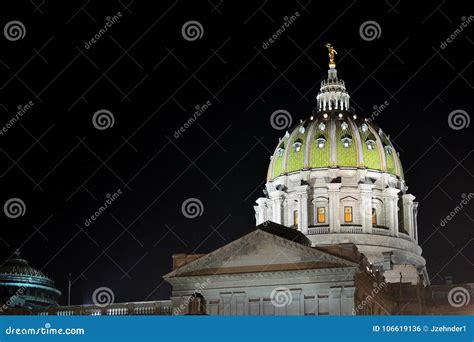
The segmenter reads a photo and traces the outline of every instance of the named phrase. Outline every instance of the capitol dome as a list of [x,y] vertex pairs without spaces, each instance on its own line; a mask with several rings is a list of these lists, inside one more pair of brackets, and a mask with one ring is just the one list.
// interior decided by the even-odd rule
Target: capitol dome
[[281,138],[272,156],[266,180],[270,181],[282,175],[300,171],[321,168],[346,168],[369,169],[384,172],[403,178],[403,172],[399,157],[388,135],[366,118],[361,117],[348,111],[334,108],[329,110],[320,111],[304,120]]
[[418,204],[406,185],[399,156],[386,132],[372,122],[373,117],[365,118],[350,107],[350,96],[344,81],[338,77],[334,58],[336,53],[333,47],[328,44],[330,60],[327,80],[322,81],[313,112],[280,138],[270,161],[264,193],[265,197],[258,198],[254,207],[257,225],[270,221],[299,230],[308,237],[314,247],[321,247],[338,244],[354,243],[374,266],[380,268],[388,282],[429,283],[421,248],[418,244],[417,208]]

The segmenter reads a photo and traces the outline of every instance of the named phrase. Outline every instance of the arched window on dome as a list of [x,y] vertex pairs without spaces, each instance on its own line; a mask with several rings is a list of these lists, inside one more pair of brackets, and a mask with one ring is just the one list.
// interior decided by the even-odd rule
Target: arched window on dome
[[341,139],[342,144],[343,142],[343,147],[345,148],[349,148],[351,145],[352,141],[352,137],[349,135],[344,135]]
[[297,139],[293,144],[294,151],[296,152],[300,152],[303,144],[301,139]]
[[277,151],[277,155],[278,157],[282,157],[283,156],[285,151],[284,144],[282,144],[278,147]]
[[367,146],[368,150],[375,150],[376,142],[375,144],[375,139],[371,136],[369,136],[366,140],[366,142],[365,142]]
[[325,146],[326,142],[326,138],[322,135],[320,135],[316,140],[317,147],[320,149],[323,149]]

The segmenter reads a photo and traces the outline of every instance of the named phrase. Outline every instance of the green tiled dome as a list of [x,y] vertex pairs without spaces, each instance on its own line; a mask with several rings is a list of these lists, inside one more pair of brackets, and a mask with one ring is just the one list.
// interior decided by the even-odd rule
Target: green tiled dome
[[282,137],[272,157],[266,180],[270,181],[282,175],[305,170],[324,168],[362,168],[385,172],[404,178],[402,168],[398,155],[388,137],[383,131],[368,120],[359,117],[346,110],[330,110],[326,111],[319,111],[317,115],[303,121]]

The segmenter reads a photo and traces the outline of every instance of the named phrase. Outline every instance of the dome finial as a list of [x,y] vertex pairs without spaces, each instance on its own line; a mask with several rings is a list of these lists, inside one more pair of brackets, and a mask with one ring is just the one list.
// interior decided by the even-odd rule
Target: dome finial
[[329,52],[329,59],[330,59],[329,63],[329,67],[332,69],[334,69],[336,65],[335,60],[335,54],[337,54],[337,52],[330,43],[327,43],[326,46]]

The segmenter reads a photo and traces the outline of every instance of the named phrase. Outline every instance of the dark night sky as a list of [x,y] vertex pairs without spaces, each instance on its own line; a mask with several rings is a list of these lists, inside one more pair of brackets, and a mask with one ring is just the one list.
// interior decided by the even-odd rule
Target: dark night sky
[[[18,247],[26,259],[55,279],[59,288],[66,294],[68,272],[73,272],[73,303],[90,303],[93,290],[103,285],[112,288],[117,302],[168,298],[170,287],[162,282],[162,275],[170,271],[172,253],[208,252],[229,242],[254,225],[254,200],[261,195],[270,155],[283,132],[271,128],[270,114],[280,108],[290,112],[295,123],[311,114],[320,82],[327,72],[327,41],[336,47],[339,76],[345,80],[357,114],[370,117],[374,105],[390,104],[374,121],[390,134],[399,150],[410,192],[418,198],[419,204],[419,235],[433,283],[451,274],[456,282],[473,281],[473,230],[474,206],[471,202],[443,228],[439,222],[459,204],[462,195],[473,192],[474,163],[472,126],[455,131],[448,124],[448,114],[457,109],[473,115],[473,22],[442,50],[440,46],[461,24],[463,17],[470,15],[466,2],[428,2],[419,9],[412,7],[413,2],[356,1],[320,2],[250,2],[246,7],[240,2],[197,1],[179,2],[139,2],[120,1],[63,2],[18,1],[1,3],[1,28],[14,19],[22,22],[27,32],[22,40],[10,41],[1,35],[1,91],[0,126],[4,126],[15,114],[17,106],[33,101],[34,105],[8,131],[1,136],[1,205],[11,198],[22,198],[27,210],[21,218],[9,219],[1,211],[0,258],[4,260]],[[106,194],[122,189],[122,195],[88,228],[83,222],[103,204]],[[199,198],[205,208],[201,216],[192,220],[182,216],[181,205],[188,198]],[[112,111],[115,121],[113,127],[100,131],[92,125],[92,114],[101,109]],[[180,32],[184,22],[197,20],[205,30],[200,40],[186,41]],[[361,24],[372,19],[382,28],[379,38],[366,42],[358,32]],[[172,136],[192,115],[195,107],[209,101],[213,104],[177,139]],[[88,50],[84,46],[104,25],[107,17],[121,11],[122,17]],[[300,13],[296,21],[266,50],[261,45],[282,26],[284,17]]]

